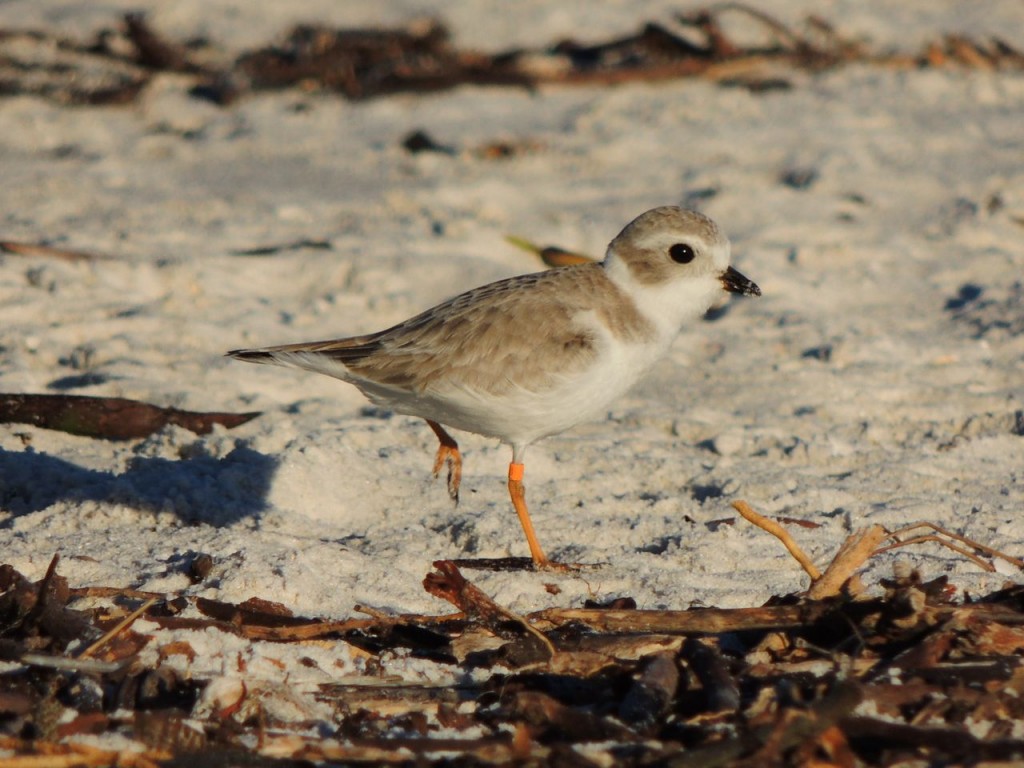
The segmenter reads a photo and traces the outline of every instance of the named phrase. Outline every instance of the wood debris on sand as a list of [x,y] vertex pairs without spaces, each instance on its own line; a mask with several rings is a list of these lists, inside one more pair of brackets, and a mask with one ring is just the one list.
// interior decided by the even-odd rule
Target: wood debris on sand
[[[823,71],[855,62],[898,69],[955,67],[976,70],[1020,70],[1024,65],[1020,42],[1001,39],[975,40],[953,33],[927,43],[917,53],[874,51],[862,43],[846,39],[829,22],[811,15],[797,30],[766,13],[739,3],[729,3],[643,24],[638,31],[591,44],[567,39],[492,54],[456,47],[443,21],[423,18],[395,28],[335,28],[319,25],[299,25],[271,44],[235,55],[220,49],[211,40],[169,41],[138,14],[130,14],[91,40],[77,40],[39,30],[0,29],[0,95],[37,94],[63,104],[118,105],[135,102],[153,78],[164,72],[190,79],[192,95],[225,105],[254,92],[292,88],[335,92],[353,100],[404,92],[434,92],[469,85],[535,88],[544,84],[603,85],[697,77],[758,92],[791,88],[793,73]],[[762,30],[763,43],[740,43],[727,31],[734,16],[741,16]]]
[[[34,584],[9,565],[0,566],[0,649],[9,665],[0,675],[0,755],[0,764],[43,766],[157,766],[202,751],[205,760],[282,765],[315,762],[359,764],[559,765],[568,760],[585,765],[896,765],[912,759],[936,764],[1024,760],[1024,741],[1018,727],[1024,715],[1024,585],[1010,585],[989,595],[957,598],[946,577],[929,580],[900,567],[879,596],[866,596],[856,585],[856,571],[879,546],[876,536],[860,534],[841,548],[834,565],[817,572],[812,584],[833,583],[827,594],[782,595],[759,607],[737,609],[637,610],[627,597],[606,606],[547,609],[523,616],[505,609],[466,578],[452,560],[436,562],[423,587],[459,610],[439,615],[394,614],[359,605],[362,616],[339,620],[297,617],[275,602],[255,598],[242,604],[108,587],[72,588],[58,572],[56,556],[43,579]],[[195,661],[198,651],[174,630],[229,634],[250,643],[315,644],[361,655],[381,672],[319,685],[313,696],[333,714],[316,722],[282,717],[274,698],[295,695],[239,674],[231,679],[183,675],[169,659]],[[386,660],[397,652],[461,671],[458,685],[427,683],[386,673]],[[134,750],[87,746],[75,736],[116,734],[138,743]],[[827,575],[848,570],[851,556],[855,566],[841,584]]]

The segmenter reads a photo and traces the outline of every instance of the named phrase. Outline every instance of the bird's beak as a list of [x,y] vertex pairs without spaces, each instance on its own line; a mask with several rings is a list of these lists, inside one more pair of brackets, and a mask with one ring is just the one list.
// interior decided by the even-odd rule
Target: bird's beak
[[742,295],[757,296],[761,296],[761,290],[755,283],[730,266],[720,274],[720,279],[723,286],[726,291]]

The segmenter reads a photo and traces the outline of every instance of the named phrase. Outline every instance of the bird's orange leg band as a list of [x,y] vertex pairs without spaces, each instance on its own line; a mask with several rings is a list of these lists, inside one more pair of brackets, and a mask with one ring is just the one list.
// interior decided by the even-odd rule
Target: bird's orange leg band
[[525,489],[522,481],[524,476],[524,465],[514,462],[509,465],[508,478],[508,486],[511,499],[527,539],[533,561],[537,567],[547,567],[551,564],[541,548],[528,512],[525,496]]
[[447,462],[448,470],[447,482],[449,494],[452,500],[458,504],[462,470],[462,462],[461,453],[457,443],[440,424],[428,419],[426,421],[437,437],[440,443],[435,457],[433,469],[433,477],[438,477],[442,465]]

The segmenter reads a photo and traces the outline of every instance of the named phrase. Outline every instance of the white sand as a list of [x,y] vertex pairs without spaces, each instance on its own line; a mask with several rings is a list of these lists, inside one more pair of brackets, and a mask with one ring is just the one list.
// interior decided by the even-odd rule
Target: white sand
[[[225,110],[188,98],[185,79],[162,75],[135,107],[63,109],[33,97],[0,100],[3,237],[109,253],[118,259],[84,265],[0,255],[0,391],[121,396],[196,410],[264,410],[253,423],[202,438],[176,427],[135,443],[110,443],[15,425],[0,426],[0,559],[38,579],[55,551],[70,582],[178,591],[237,602],[255,596],[281,601],[300,614],[346,617],[357,602],[399,611],[445,612],[448,607],[423,592],[420,581],[436,558],[526,555],[526,546],[504,489],[509,450],[489,440],[458,433],[466,458],[462,505],[453,510],[443,485],[428,477],[436,441],[424,422],[371,410],[356,389],[327,378],[229,361],[226,349],[361,333],[390,325],[459,291],[538,266],[503,240],[510,233],[599,255],[624,223],[645,209],[715,190],[700,206],[732,236],[736,267],[760,284],[763,298],[736,300],[723,318],[685,328],[668,358],[603,420],[537,444],[528,454],[526,487],[542,542],[554,558],[609,564],[582,577],[516,573],[466,573],[497,600],[517,611],[631,594],[641,607],[745,606],[806,586],[801,573],[775,542],[737,518],[728,502],[742,497],[762,512],[819,522],[794,534],[823,563],[854,527],[930,520],[1019,555],[1024,538],[1024,440],[1015,424],[1024,403],[1024,74],[957,70],[901,71],[854,66],[821,75],[794,74],[795,89],[758,95],[692,80],[605,88],[481,89],[349,103],[328,94],[260,94]],[[775,12],[796,23],[808,7],[875,48],[906,50],[951,31],[1024,43],[1020,3],[906,3],[792,2]],[[516,3],[513,18],[477,2],[443,10],[460,43],[490,48],[629,32],[641,23],[635,3],[610,4],[599,14],[569,4]],[[236,48],[264,41],[290,23],[275,3],[149,3],[155,28],[180,38],[202,33]],[[0,6],[4,26],[49,26],[84,35],[140,2],[95,4],[28,0]],[[308,3],[304,19],[343,23],[395,22],[431,12],[429,3]],[[1015,573],[986,574],[950,552],[929,546],[901,553],[931,578],[947,572],[962,589],[987,592]],[[399,141],[417,127],[462,150],[456,157],[406,153]],[[243,258],[231,250],[304,239],[329,239],[334,248]],[[537,142],[537,150],[506,160],[483,160],[471,150],[498,139]],[[208,582],[191,588],[183,568],[192,551],[212,554],[217,564]],[[789,170],[814,170],[817,181],[800,191],[779,181]],[[946,307],[965,283],[983,290],[958,312]],[[88,373],[101,383],[56,390],[52,383]],[[866,575],[870,583],[891,573],[892,557],[881,557]]]

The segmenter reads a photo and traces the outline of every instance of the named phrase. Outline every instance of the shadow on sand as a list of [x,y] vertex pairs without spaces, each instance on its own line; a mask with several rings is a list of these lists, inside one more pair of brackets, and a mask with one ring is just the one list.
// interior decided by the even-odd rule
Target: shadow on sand
[[[201,456],[177,460],[143,457],[134,458],[127,470],[119,474],[84,468],[64,459],[29,450],[18,452],[0,451],[0,509],[16,517],[45,509],[59,502],[99,502],[156,512],[171,512],[187,522],[200,522],[216,525],[227,525],[256,515],[265,509],[268,491],[279,460],[240,446],[222,458]],[[10,525],[9,521],[0,523],[0,528]]]

